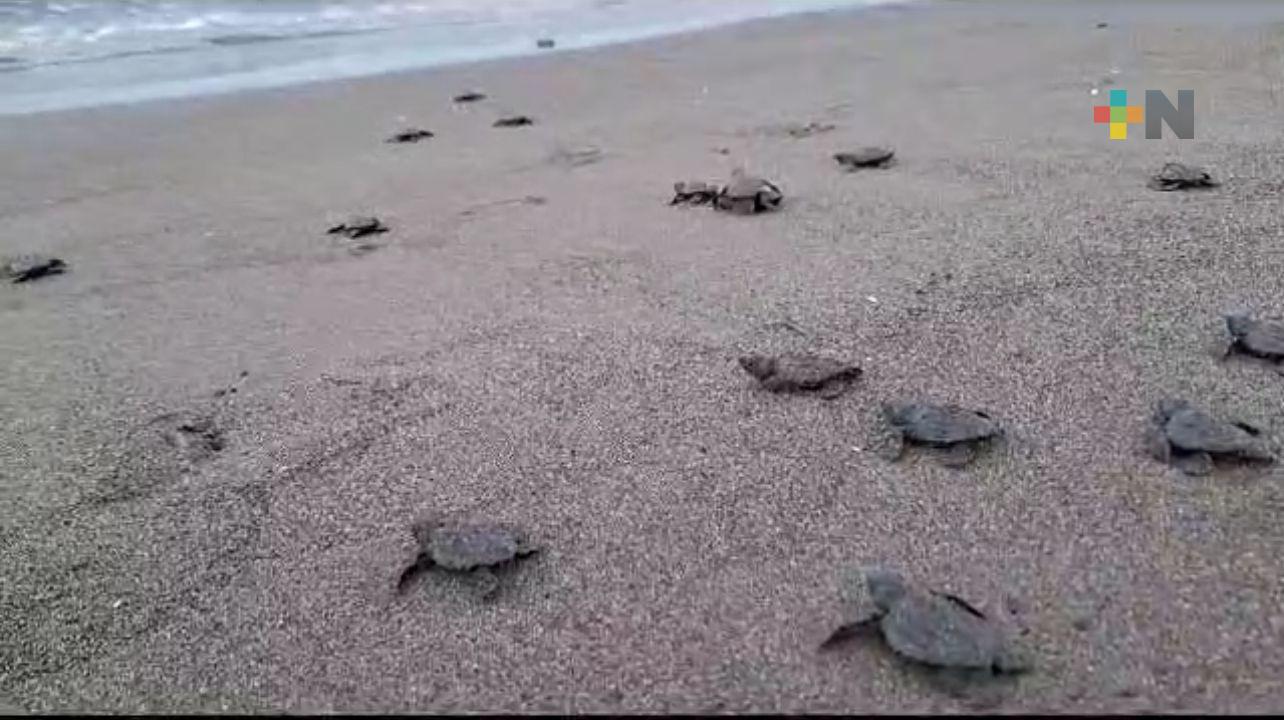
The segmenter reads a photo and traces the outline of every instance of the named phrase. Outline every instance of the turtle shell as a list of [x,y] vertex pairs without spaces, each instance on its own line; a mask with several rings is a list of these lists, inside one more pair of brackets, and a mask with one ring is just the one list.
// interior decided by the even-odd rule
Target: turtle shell
[[1202,168],[1174,162],[1165,164],[1158,174],[1152,176],[1149,186],[1153,189],[1169,191],[1182,189],[1214,187],[1218,184],[1212,179],[1211,174]]
[[993,670],[1014,670],[1019,669],[1007,649],[1006,639],[1000,629],[982,614],[963,601],[948,595],[910,591],[895,601],[879,623],[884,640],[891,649],[903,657],[931,666],[947,668]]
[[763,178],[737,173],[727,185],[720,192],[715,202],[716,208],[739,214],[752,214],[777,208],[783,199],[783,194],[778,187]]
[[1253,320],[1245,317],[1227,317],[1228,328],[1241,348],[1251,354],[1265,358],[1279,360],[1284,359],[1284,325]]
[[1172,446],[1182,451],[1253,457],[1259,457],[1267,454],[1256,434],[1243,425],[1220,421],[1182,402],[1171,402],[1161,406],[1158,418],[1167,439]]
[[833,158],[841,165],[850,169],[881,166],[889,162],[895,154],[893,149],[869,146],[861,148],[851,152],[836,153]]
[[421,524],[415,528],[415,533],[422,547],[436,565],[452,570],[467,570],[501,564],[512,560],[521,555],[529,554],[529,549],[524,540],[516,531],[498,525],[486,524],[440,525]]
[[952,405],[911,404],[885,406],[884,412],[888,420],[910,439],[917,442],[941,446],[986,439],[995,435],[999,432],[998,424],[985,413]]
[[826,357],[798,354],[786,354],[772,357],[756,355],[742,357],[739,361],[740,366],[770,389],[779,391],[820,389],[831,382],[854,379],[861,375],[861,369],[849,363]]

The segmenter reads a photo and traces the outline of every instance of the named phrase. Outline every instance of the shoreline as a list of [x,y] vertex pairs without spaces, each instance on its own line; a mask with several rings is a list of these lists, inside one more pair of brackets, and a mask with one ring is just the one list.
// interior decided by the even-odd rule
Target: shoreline
[[[1284,386],[1268,368],[1218,358],[1228,308],[1284,316],[1281,108],[1284,104],[1284,7],[1244,1],[1186,13],[1142,1],[1096,5],[992,1],[780,19],[609,47],[232,95],[0,119],[0,253],[37,252],[66,259],[69,273],[35,283],[0,286],[0,469],[0,702],[33,711],[234,712],[964,712],[987,706],[1005,712],[1264,711],[1283,703],[1281,470],[1233,467],[1190,479],[1148,458],[1140,442],[1155,401],[1176,395],[1284,441]],[[886,563],[1002,619],[1034,653],[1035,671],[985,697],[946,694],[872,646],[816,652],[841,620],[837,586],[846,568]],[[501,596],[482,604],[448,577],[392,592],[415,547],[409,526],[430,513],[514,523],[546,549],[504,576]],[[964,471],[944,468],[928,452],[889,464],[871,451],[880,402],[918,398],[987,410],[1008,436]],[[1107,78],[1116,89],[1194,88],[1197,139],[1110,141],[1090,110]],[[860,364],[858,387],[834,402],[762,393],[736,363],[741,354],[808,351]],[[748,218],[669,205],[674,181],[727,179],[738,168],[768,177],[786,193],[780,211]],[[1155,193],[1146,178],[1171,159],[1209,167],[1222,187],[1203,193]],[[325,230],[351,214],[376,215],[391,229],[360,253]],[[165,423],[209,421],[222,438],[205,452],[177,455]],[[842,173],[831,155],[868,144],[896,148],[894,166]],[[413,146],[383,142],[408,125],[436,133]],[[511,113],[535,118],[531,127],[494,128]],[[467,89],[489,98],[460,107],[450,100]]]
[[318,84],[367,80],[506,61],[518,62],[542,55],[591,51],[736,28],[744,24],[766,23],[804,16],[868,12],[888,7],[920,6],[929,0],[895,0],[887,4],[774,11],[760,16],[720,21],[703,20],[630,29],[600,30],[573,35],[570,40],[555,39],[557,47],[553,49],[537,49],[534,37],[491,46],[482,51],[460,48],[448,56],[430,60],[366,58],[364,68],[341,71],[316,69],[321,65],[334,63],[318,59],[289,66],[261,69],[248,73],[156,82],[147,85],[116,88],[112,97],[83,100],[76,94],[63,98],[39,98],[20,108],[0,108],[0,118],[19,117],[172,101],[179,101],[269,91],[283,91]]

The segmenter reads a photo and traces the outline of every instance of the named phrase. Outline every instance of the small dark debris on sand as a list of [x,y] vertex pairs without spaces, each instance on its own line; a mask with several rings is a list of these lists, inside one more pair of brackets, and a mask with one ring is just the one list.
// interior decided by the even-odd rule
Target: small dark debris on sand
[[1099,22],[1095,25],[1097,29],[1103,29],[1109,27],[1109,24],[1106,22]]
[[478,102],[486,99],[488,97],[484,93],[478,92],[467,92],[455,96],[452,102],[462,104]]
[[856,365],[831,358],[804,354],[787,354],[771,356],[753,354],[741,357],[737,360],[742,369],[756,379],[764,389],[777,393],[815,393],[825,399],[834,399],[846,392],[862,375],[862,369]]
[[40,255],[21,255],[4,259],[0,266],[0,278],[8,278],[14,283],[23,283],[65,273],[67,269],[67,265],[62,259]]
[[378,218],[370,216],[355,216],[349,218],[342,223],[327,229],[327,234],[341,234],[351,239],[355,239],[371,235],[385,233],[389,231],[388,227],[381,222]]
[[841,152],[834,155],[834,159],[844,168],[850,171],[866,168],[878,168],[887,167],[893,159],[895,151],[890,148],[870,146],[847,152]]
[[434,133],[423,129],[413,128],[398,132],[385,141],[389,143],[415,143],[434,137]]
[[1284,376],[1284,324],[1257,320],[1245,313],[1233,313],[1226,316],[1227,329],[1232,339],[1226,350],[1226,356],[1237,353],[1256,357],[1274,364],[1276,371]]
[[537,40],[537,47],[541,49],[550,49],[555,48],[556,44],[554,40],[549,38],[544,38]]
[[1196,166],[1190,166],[1174,162],[1169,162],[1164,165],[1160,172],[1153,176],[1148,182],[1148,188],[1160,191],[1170,191],[1194,189],[1208,189],[1218,187],[1220,183],[1213,180],[1211,174],[1204,169]]
[[986,413],[953,405],[937,405],[922,403],[884,404],[882,409],[888,432],[882,454],[886,459],[895,461],[903,455],[906,443],[945,449],[941,462],[948,467],[958,468],[966,466],[973,460],[979,447],[1001,433],[1000,426]]
[[805,125],[789,125],[784,127],[784,133],[795,139],[804,139],[815,135],[829,132],[837,128],[835,125],[827,123],[811,122]]
[[526,115],[501,118],[492,125],[497,128],[508,128],[530,126],[535,124],[534,120]]
[[216,423],[213,417],[207,415],[183,413],[168,413],[152,419],[149,424],[165,443],[179,453],[181,459],[189,463],[194,463],[206,460],[225,449],[227,445],[226,437],[223,431]]
[[411,528],[418,545],[416,559],[402,572],[397,585],[398,592],[403,592],[420,574],[433,569],[467,575],[476,582],[475,590],[482,599],[491,599],[497,592],[500,585],[492,570],[535,554],[540,550],[528,542],[523,532],[507,526],[491,523],[453,523],[434,520],[421,520]]
[[1173,465],[1189,475],[1198,476],[1209,475],[1214,469],[1214,459],[1218,458],[1271,464],[1276,460],[1275,456],[1261,436],[1261,430],[1244,422],[1218,420],[1197,409],[1184,400],[1168,399],[1158,403],[1152,419],[1152,426],[1146,435],[1147,449],[1156,460]]
[[[860,608],[820,646],[825,649],[872,632],[881,638],[888,648],[904,659],[932,668],[976,672],[976,679],[1003,674],[1018,674],[1029,670],[1030,662],[1013,647],[1003,628],[967,602],[955,596],[912,586],[896,571],[883,568],[870,568],[863,571],[865,586]],[[856,604],[856,598],[845,597],[844,602]]]

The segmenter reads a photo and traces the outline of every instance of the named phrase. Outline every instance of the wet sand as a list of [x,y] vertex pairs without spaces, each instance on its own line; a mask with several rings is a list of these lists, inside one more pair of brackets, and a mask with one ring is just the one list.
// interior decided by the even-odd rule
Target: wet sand
[[[632,45],[279,91],[0,120],[0,252],[49,251],[71,263],[68,275],[0,291],[0,702],[35,710],[190,711],[962,711],[998,701],[997,711],[1265,711],[1284,707],[1284,475],[1277,469],[1232,468],[1190,479],[1145,457],[1140,439],[1154,401],[1176,394],[1284,437],[1284,382],[1256,363],[1219,361],[1227,309],[1284,315],[1283,9],[1268,3],[1103,3],[945,2],[936,6],[793,18]],[[984,701],[944,694],[870,645],[816,652],[840,619],[836,583],[845,566],[884,562],[1000,616],[1034,651],[1036,670]],[[492,518],[524,525],[547,550],[508,574],[494,603],[477,603],[464,584],[431,576],[404,597],[392,588],[413,551],[408,523],[425,512]],[[889,465],[869,450],[880,401],[918,397],[987,409],[1009,429],[1006,441],[965,471],[946,470],[925,453]],[[1197,139],[1112,142],[1091,120],[1092,88],[1196,90]],[[856,359],[866,370],[858,389],[835,402],[764,394],[734,363],[738,354],[807,350]],[[788,196],[781,212],[747,219],[667,204],[674,180],[724,178],[738,166],[774,179]],[[1172,158],[1209,166],[1224,185],[1204,194],[1147,191],[1146,177]],[[158,433],[191,417],[213,418],[224,447],[182,458]],[[361,256],[324,230],[350,213],[377,214],[393,229]],[[899,163],[885,170],[841,173],[830,155],[869,143],[896,146]],[[437,137],[411,146],[382,142],[405,125],[431,129]],[[836,129],[799,140],[781,130],[816,121]],[[491,123],[511,113],[534,117],[532,128],[494,129]],[[484,90],[488,101],[455,107],[451,97]]]

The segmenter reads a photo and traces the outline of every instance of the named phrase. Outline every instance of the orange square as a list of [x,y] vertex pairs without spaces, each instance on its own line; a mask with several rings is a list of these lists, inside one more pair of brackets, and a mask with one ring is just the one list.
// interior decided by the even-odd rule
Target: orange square
[[1131,124],[1142,124],[1144,117],[1143,106],[1129,106],[1127,109],[1127,122]]

